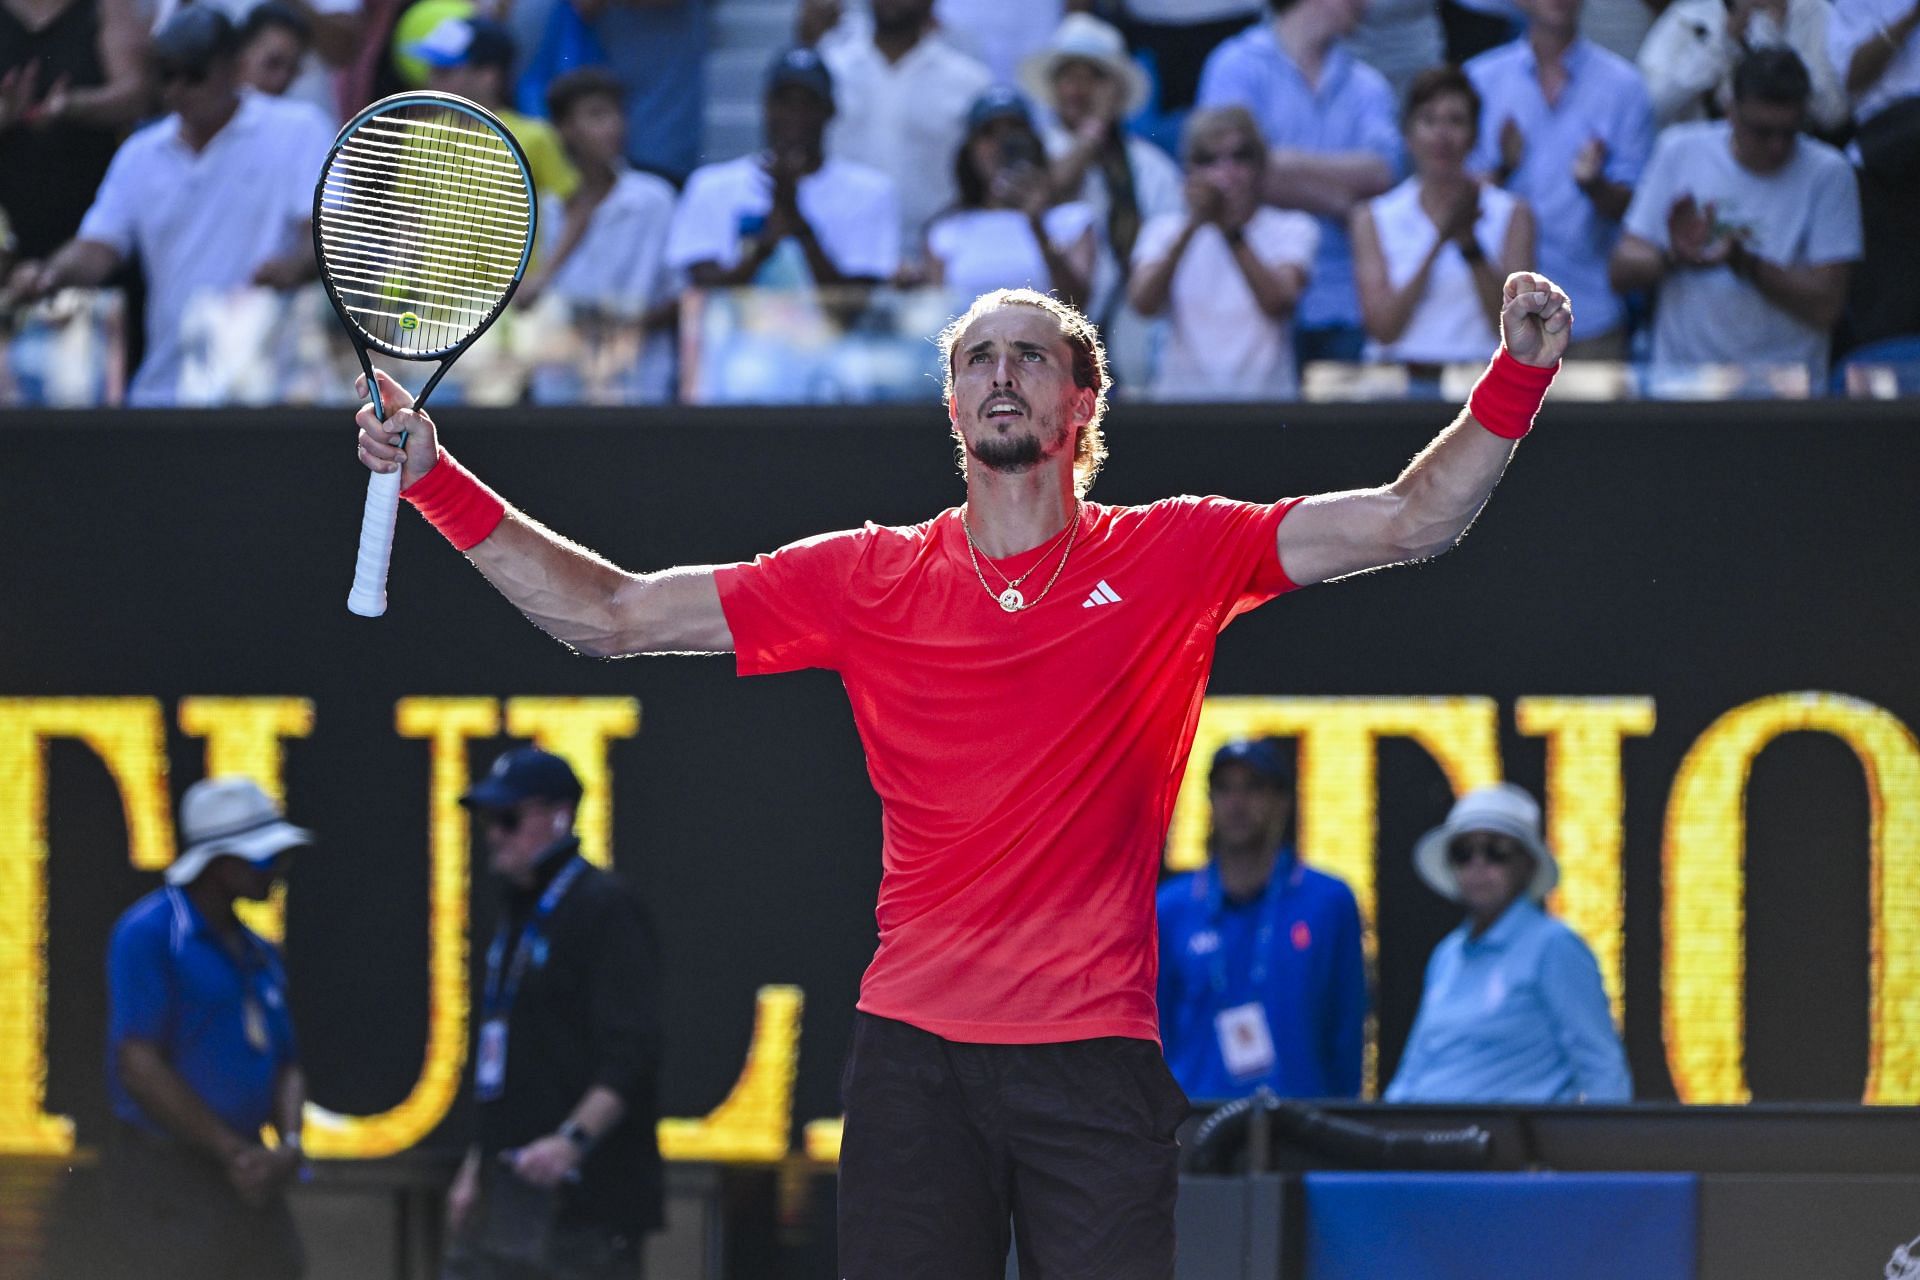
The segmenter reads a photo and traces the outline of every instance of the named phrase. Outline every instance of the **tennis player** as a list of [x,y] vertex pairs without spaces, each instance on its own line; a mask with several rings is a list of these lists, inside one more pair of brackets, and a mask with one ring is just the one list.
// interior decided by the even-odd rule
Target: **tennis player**
[[[401,471],[404,494],[519,610],[560,641],[588,655],[732,651],[743,676],[822,666],[841,673],[884,811],[878,950],[863,979],[846,1073],[839,1209],[840,1274],[850,1280],[998,1279],[1013,1235],[1025,1280],[1162,1280],[1174,1270],[1175,1129],[1189,1107],[1157,1047],[1155,889],[1158,861],[1220,630],[1237,615],[1296,587],[1445,552],[1469,527],[1531,423],[1572,332],[1568,297],[1543,277],[1518,272],[1504,284],[1503,345],[1456,420],[1387,486],[1263,504],[1181,496],[1138,508],[1097,505],[1085,496],[1104,457],[1105,359],[1095,328],[1072,308],[1029,290],[985,294],[943,334],[949,413],[966,483],[966,503],[911,527],[865,527],[804,540],[744,564],[628,573],[511,509],[446,453],[429,418],[405,408],[384,424],[360,410],[359,457],[373,471]],[[382,382],[389,406],[410,403],[398,384]]]

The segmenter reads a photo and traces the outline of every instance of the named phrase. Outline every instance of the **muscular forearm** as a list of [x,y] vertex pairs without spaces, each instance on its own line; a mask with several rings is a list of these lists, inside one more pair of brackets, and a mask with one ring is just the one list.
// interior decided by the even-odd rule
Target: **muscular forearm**
[[1398,501],[1393,538],[1397,544],[1413,551],[1413,559],[1436,555],[1452,547],[1463,536],[1488,499],[1512,455],[1515,442],[1487,431],[1464,408],[1458,418],[1412,461],[1388,490]]
[[1266,203],[1332,217],[1346,217],[1357,203],[1389,190],[1393,182],[1392,170],[1382,158],[1365,151],[1327,154],[1276,148],[1271,154],[1261,194]]
[[468,551],[469,558],[493,586],[538,627],[570,647],[592,657],[614,657],[682,648],[650,634],[645,624],[645,598],[666,575],[645,575],[628,572],[511,509],[491,535]]
[[142,1110],[178,1139],[211,1154],[224,1162],[251,1144],[250,1137],[233,1133],[151,1047],[143,1042],[129,1041],[118,1050],[118,1063],[123,1084]]

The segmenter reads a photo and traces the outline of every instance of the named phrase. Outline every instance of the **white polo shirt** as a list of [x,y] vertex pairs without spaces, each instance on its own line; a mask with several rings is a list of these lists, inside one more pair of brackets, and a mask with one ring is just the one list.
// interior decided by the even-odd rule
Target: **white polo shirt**
[[[871,168],[829,158],[818,170],[799,179],[796,203],[829,259],[846,275],[887,279],[895,273],[899,259],[897,207],[892,182]],[[667,241],[666,262],[676,272],[708,260],[729,269],[739,261],[741,241],[758,233],[772,207],[773,184],[758,155],[750,155],[700,168],[690,176],[675,213]],[[788,241],[769,259],[753,283],[768,287],[797,287],[811,284],[811,274],[796,243]]]
[[131,404],[166,405],[174,401],[181,365],[179,327],[189,299],[198,291],[244,288],[261,265],[302,245],[311,215],[314,184],[336,131],[325,115],[309,104],[271,98],[243,89],[239,107],[226,125],[197,154],[181,139],[179,116],[171,115],[131,136],[117,151],[78,232],[78,238],[105,244],[124,257],[139,252],[147,283],[146,354],[129,391]]
[[955,156],[965,135],[965,119],[973,101],[993,83],[987,66],[964,54],[936,32],[923,37],[898,63],[888,63],[867,34],[851,23],[822,42],[819,51],[833,78],[836,110],[826,136],[826,150],[832,158],[868,166],[888,176],[898,194],[899,243],[917,253],[930,220],[956,202]]

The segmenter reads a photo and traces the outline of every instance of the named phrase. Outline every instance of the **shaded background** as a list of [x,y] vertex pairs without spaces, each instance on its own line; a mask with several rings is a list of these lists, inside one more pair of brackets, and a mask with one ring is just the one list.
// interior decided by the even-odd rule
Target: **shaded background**
[[[427,745],[393,733],[393,702],[404,695],[625,695],[642,701],[641,735],[611,744],[617,864],[652,900],[666,956],[666,1114],[704,1114],[739,1074],[758,985],[795,982],[808,994],[795,1122],[837,1114],[836,1079],[859,977],[873,947],[879,816],[838,679],[822,672],[738,682],[727,659],[582,660],[531,629],[416,517],[402,513],[388,616],[369,623],[344,610],[363,485],[344,413],[8,414],[0,437],[0,696],[139,695],[163,699],[170,725],[180,696],[288,694],[315,700],[313,736],[286,743],[289,810],[325,841],[294,870],[287,925],[294,997],[315,1101],[338,1112],[373,1113],[398,1103],[416,1077],[425,1040]],[[1238,621],[1222,639],[1211,693],[1357,695],[1480,694],[1499,700],[1508,775],[1538,793],[1546,746],[1512,732],[1512,699],[1526,694],[1654,696],[1655,733],[1626,741],[1626,1038],[1640,1096],[1670,1099],[1659,1019],[1660,837],[1667,792],[1684,751],[1718,715],[1755,697],[1804,688],[1849,693],[1920,725],[1912,567],[1920,548],[1909,410],[1893,404],[1554,405],[1463,548],[1437,562],[1298,593]],[[929,410],[449,412],[441,426],[462,459],[529,513],[630,567],[738,559],[805,535],[861,522],[916,522],[962,497],[942,416]],[[1859,1101],[1867,1054],[1867,800],[1857,762],[1839,741],[1795,734],[1760,756],[1749,787],[1748,1074],[1756,1099]],[[1108,427],[1114,458],[1093,496],[1117,504],[1191,491],[1259,499],[1383,482],[1445,422],[1446,409],[1396,405],[1223,409],[1118,407]],[[115,915],[157,880],[128,868],[120,807],[105,768],[77,743],[50,748],[50,1110],[76,1116],[84,1143],[101,1135],[102,946]],[[1416,1007],[1426,954],[1457,918],[1414,879],[1407,851],[1451,799],[1438,766],[1410,742],[1381,745],[1379,883],[1381,1080],[1389,1079]],[[202,773],[201,743],[169,730],[174,797]],[[472,745],[482,769],[505,740]]]

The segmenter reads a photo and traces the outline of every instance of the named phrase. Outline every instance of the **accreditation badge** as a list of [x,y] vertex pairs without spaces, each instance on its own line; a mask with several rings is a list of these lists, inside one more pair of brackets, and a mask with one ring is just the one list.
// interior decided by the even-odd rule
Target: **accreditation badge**
[[1250,1079],[1266,1075],[1275,1064],[1275,1051],[1263,1005],[1257,1001],[1223,1010],[1216,1014],[1215,1023],[1223,1064],[1235,1078]]
[[242,1000],[243,1031],[249,1047],[257,1053],[266,1053],[270,1047],[270,1035],[264,1010],[258,1000],[250,995]]
[[475,1098],[483,1102],[496,1100],[504,1090],[507,1047],[507,1024],[504,1018],[491,1018],[482,1024],[479,1035],[475,1068]]

